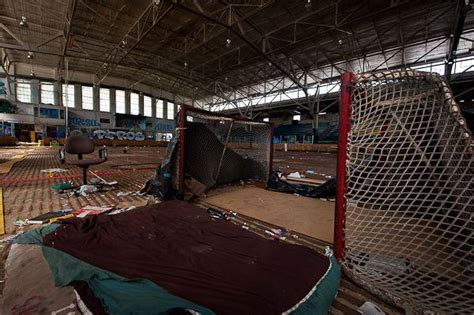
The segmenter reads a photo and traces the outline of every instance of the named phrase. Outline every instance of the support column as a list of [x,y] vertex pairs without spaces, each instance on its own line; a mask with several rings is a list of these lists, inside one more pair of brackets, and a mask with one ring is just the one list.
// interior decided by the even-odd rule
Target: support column
[[110,113],[116,113],[116,89],[110,89]]
[[171,119],[173,118],[168,118],[167,105],[168,107],[168,101],[164,100],[163,101],[163,118],[166,119]]
[[130,114],[130,92],[131,94],[130,90],[126,90],[125,93],[125,114]]
[[54,98],[54,105],[62,105],[61,94],[61,83],[57,81],[53,84]]
[[152,104],[152,117],[155,118],[156,118],[157,109],[156,108],[156,98],[154,97],[151,98]]
[[34,79],[30,81],[31,91],[31,103],[38,104],[40,103],[40,84],[39,80],[35,79]]
[[100,100],[100,96],[99,95],[100,91],[99,87],[95,86],[93,88],[93,110],[98,112],[100,108],[100,103],[99,105]]
[[139,95],[139,115],[144,115],[144,98],[143,93],[140,92]]
[[81,109],[82,109],[82,86],[79,84],[75,84],[74,97],[74,108]]

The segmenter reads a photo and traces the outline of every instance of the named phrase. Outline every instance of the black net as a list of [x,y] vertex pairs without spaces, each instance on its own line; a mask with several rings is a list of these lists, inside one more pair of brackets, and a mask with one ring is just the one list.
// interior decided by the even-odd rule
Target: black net
[[[271,125],[267,123],[236,119],[190,109],[186,109],[184,123],[185,140],[184,145],[179,148],[184,150],[184,179],[195,181],[204,186],[206,191],[217,185],[227,184],[243,180],[252,179],[267,182],[271,169]],[[178,158],[177,164],[181,163]]]

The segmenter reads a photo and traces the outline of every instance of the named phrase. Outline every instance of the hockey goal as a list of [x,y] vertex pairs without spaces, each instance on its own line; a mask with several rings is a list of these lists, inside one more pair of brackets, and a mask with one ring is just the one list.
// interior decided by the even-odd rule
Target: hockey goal
[[273,129],[270,123],[255,121],[243,118],[236,118],[206,111],[187,106],[182,106],[178,116],[178,143],[175,174],[177,190],[182,194],[187,190],[195,189],[199,186],[206,191],[216,186],[236,182],[243,180],[252,179],[266,183],[268,180],[272,169]]
[[403,70],[356,75],[347,73],[342,76],[338,165],[338,183],[335,242],[336,254],[347,274],[357,282],[371,291],[412,311],[428,310],[446,313],[474,313],[473,221],[473,188],[472,141],[471,134],[447,84],[438,74]]

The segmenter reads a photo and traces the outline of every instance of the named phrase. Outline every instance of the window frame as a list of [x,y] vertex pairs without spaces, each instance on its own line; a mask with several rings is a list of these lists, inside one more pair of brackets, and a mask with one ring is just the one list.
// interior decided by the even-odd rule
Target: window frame
[[[99,88],[99,111],[102,112],[106,112],[110,113],[111,105],[110,93],[110,89],[108,88]],[[104,92],[107,91],[108,96],[107,98],[103,98],[103,96],[102,92]],[[103,102],[107,101],[107,104],[103,103]],[[107,110],[104,109],[107,108]],[[105,106],[106,105],[108,106]]]
[[[131,92],[130,95],[130,114],[133,115],[139,115],[140,113],[140,101],[139,94],[135,92]],[[136,94],[136,104],[134,104],[134,97]],[[136,110],[136,114],[135,112]]]
[[[92,86],[82,85],[81,86],[81,106],[83,110],[94,110],[94,93],[93,88]],[[87,96],[84,95],[87,93],[84,93],[85,89],[89,90],[90,88],[90,98],[87,94]],[[90,105],[88,102],[84,102],[85,99],[90,99]],[[91,105],[90,106],[90,108],[86,108],[85,109],[84,104],[87,104],[87,106]]]

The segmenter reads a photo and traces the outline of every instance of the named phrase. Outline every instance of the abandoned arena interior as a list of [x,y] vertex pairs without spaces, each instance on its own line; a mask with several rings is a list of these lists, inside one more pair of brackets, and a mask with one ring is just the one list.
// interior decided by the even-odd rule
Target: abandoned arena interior
[[107,0],[0,0],[0,315],[65,314],[160,314],[164,315],[305,314],[474,314],[473,190],[474,60],[474,13],[472,0]]

